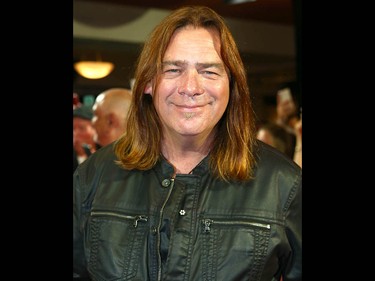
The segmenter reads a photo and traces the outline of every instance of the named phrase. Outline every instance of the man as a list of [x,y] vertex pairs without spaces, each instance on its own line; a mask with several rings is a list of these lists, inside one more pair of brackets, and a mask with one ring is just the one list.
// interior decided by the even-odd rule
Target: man
[[121,88],[113,88],[105,91],[98,95],[93,106],[93,114],[92,123],[97,133],[97,137],[96,141],[102,146],[106,146],[119,138],[124,132],[127,121],[127,117],[132,97],[131,91],[129,89]]
[[227,26],[219,15],[207,7],[191,6],[178,9],[165,18],[152,32],[141,53],[135,73],[136,82],[133,89],[133,98],[125,134],[115,143],[98,151],[76,170],[74,177],[74,245],[74,277],[90,276],[91,280],[218,280],[222,281],[269,280],[297,281],[302,279],[301,197],[302,173],[300,167],[275,149],[256,140],[254,118],[245,70],[239,52]]
[[94,152],[100,147],[95,143],[96,133],[95,129],[92,125],[91,121],[93,114],[91,107],[85,105],[81,105],[73,109],[73,172],[75,171],[76,167],[90,156]]

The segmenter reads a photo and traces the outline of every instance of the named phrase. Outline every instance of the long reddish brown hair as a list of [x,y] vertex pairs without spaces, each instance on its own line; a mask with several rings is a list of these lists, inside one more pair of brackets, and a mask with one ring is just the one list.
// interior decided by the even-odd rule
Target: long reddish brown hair
[[133,89],[133,98],[128,117],[126,132],[115,144],[115,152],[118,159],[118,164],[127,169],[147,170],[153,167],[159,159],[161,154],[162,127],[161,122],[155,109],[150,95],[144,93],[147,83],[153,81],[156,88],[162,65],[162,59],[172,36],[176,29],[190,25],[194,27],[213,28],[219,32],[221,44],[220,55],[228,71],[230,82],[230,94],[229,101],[226,111],[217,125],[217,133],[210,154],[210,167],[213,174],[224,180],[246,180],[252,178],[255,161],[253,147],[256,136],[254,114],[247,82],[245,69],[235,42],[222,17],[210,8],[202,6],[187,6],[176,10],[166,17],[153,30],[138,59],[135,74],[135,83]]

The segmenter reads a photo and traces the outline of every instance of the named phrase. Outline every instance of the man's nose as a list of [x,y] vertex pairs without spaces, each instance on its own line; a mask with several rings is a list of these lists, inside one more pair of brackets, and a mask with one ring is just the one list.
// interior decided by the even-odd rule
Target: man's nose
[[181,78],[181,83],[178,89],[178,93],[183,94],[190,96],[200,95],[203,94],[204,90],[202,83],[202,78],[197,71],[197,70],[193,69],[195,70],[187,70],[183,75]]

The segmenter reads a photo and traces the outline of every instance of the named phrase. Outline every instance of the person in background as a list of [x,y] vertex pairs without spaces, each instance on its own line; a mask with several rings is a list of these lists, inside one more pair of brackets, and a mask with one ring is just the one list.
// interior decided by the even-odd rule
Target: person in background
[[91,122],[93,115],[92,108],[88,106],[82,105],[73,109],[73,172],[76,170],[77,166],[85,160],[94,152],[99,148],[99,145],[95,142],[96,132]]
[[276,148],[280,151],[284,153],[292,159],[294,155],[295,139],[294,135],[285,130],[285,128],[278,125],[272,122],[267,122],[260,125],[257,132],[257,139],[258,139]]
[[301,112],[300,118],[294,125],[294,130],[296,138],[295,146],[294,151],[293,159],[302,169],[302,114]]
[[96,142],[103,146],[105,146],[118,139],[124,132],[127,121],[127,116],[132,97],[131,91],[129,89],[121,88],[111,88],[101,93],[97,96],[93,105],[93,114],[92,123],[97,133]]
[[156,26],[145,43],[136,67],[132,101],[125,133],[114,144],[103,147],[78,167],[73,176],[73,278],[89,277],[93,280],[213,280],[224,281],[269,280],[302,281],[302,170],[297,164],[274,148],[257,140],[254,114],[244,65],[235,42],[222,17],[210,8],[201,6],[187,6],[175,10]]
[[294,140],[295,145],[292,159],[302,168],[302,109],[300,109],[300,114],[297,110],[298,106],[289,89],[285,88],[278,91],[276,99],[276,114],[277,112],[276,120],[276,124],[284,128],[288,132],[294,136],[295,142]]

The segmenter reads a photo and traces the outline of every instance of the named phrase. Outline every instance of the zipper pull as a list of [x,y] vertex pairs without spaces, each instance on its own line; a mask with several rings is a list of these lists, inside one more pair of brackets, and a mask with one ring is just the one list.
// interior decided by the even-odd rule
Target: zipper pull
[[203,222],[203,232],[205,233],[209,233],[210,231],[210,226],[213,222],[213,220],[209,219],[204,219]]
[[136,216],[134,220],[133,226],[136,228],[138,224],[139,219],[140,220],[142,221],[146,221],[148,220],[147,216],[141,215],[137,216]]

